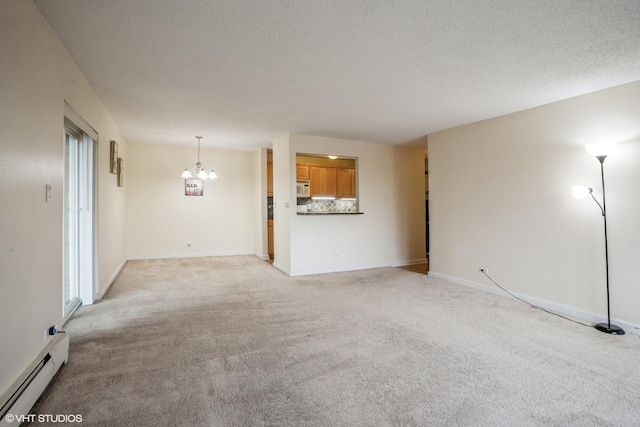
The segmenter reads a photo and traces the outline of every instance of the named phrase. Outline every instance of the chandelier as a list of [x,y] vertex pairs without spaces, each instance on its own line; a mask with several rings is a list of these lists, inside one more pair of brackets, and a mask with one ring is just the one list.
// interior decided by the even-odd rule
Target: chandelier
[[200,136],[196,136],[198,143],[198,152],[197,163],[189,169],[185,169],[181,176],[183,178],[193,178],[195,177],[203,179],[213,179],[217,178],[217,176],[213,169],[208,173],[206,172],[206,168],[200,161],[200,140],[203,138]]

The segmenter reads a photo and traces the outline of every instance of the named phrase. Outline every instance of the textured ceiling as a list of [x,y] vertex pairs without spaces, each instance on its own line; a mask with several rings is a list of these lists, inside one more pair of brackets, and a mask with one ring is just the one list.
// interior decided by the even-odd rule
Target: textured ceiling
[[203,146],[237,149],[268,147],[275,138],[289,132],[377,142],[403,144],[432,132],[517,111],[640,79],[640,0],[249,0],[34,0],[36,4],[106,106],[128,141],[195,145],[195,135],[204,135]]

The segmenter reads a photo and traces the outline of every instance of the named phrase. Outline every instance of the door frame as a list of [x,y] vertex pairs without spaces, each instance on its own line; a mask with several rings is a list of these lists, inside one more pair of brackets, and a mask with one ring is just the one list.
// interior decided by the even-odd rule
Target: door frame
[[[98,275],[97,260],[98,240],[98,134],[65,100],[64,128],[65,160],[67,155],[66,148],[66,134],[68,128],[81,135],[79,142],[81,152],[79,157],[80,163],[78,168],[82,177],[80,190],[81,194],[80,211],[78,217],[80,222],[78,228],[80,234],[79,239],[78,252],[79,272],[78,272],[80,299],[81,305],[89,305],[95,302],[95,292]],[[80,304],[65,313],[65,301],[63,301],[63,322],[67,321]],[[62,238],[66,239],[66,229]],[[65,192],[64,197],[68,197]]]

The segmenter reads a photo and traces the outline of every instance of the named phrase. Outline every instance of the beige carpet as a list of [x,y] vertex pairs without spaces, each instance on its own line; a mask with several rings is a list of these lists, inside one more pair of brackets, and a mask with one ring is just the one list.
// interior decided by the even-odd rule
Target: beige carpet
[[230,257],[141,261],[129,261],[103,301],[80,309],[65,328],[71,337],[70,359],[37,407],[38,414],[82,414],[82,426],[467,426],[640,426],[640,336],[610,336],[556,317],[511,300],[394,268],[290,278],[253,256]]

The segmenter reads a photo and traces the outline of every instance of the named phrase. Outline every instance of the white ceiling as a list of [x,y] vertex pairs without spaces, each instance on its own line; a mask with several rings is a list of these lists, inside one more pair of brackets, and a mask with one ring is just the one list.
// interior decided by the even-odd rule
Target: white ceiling
[[36,4],[106,106],[128,141],[196,145],[195,135],[204,135],[203,146],[245,150],[269,146],[275,138],[289,132],[386,143],[403,144],[432,132],[517,111],[640,79],[640,0],[175,0],[34,0]]

